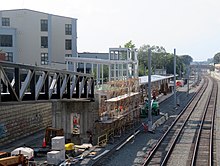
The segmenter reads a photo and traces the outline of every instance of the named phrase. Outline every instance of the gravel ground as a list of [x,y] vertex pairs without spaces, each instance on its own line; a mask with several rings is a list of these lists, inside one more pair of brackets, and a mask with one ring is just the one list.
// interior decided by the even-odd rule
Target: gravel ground
[[195,110],[190,117],[188,121],[188,122],[183,130],[183,133],[182,133],[180,138],[175,146],[173,151],[167,164],[168,165],[173,165],[184,166],[189,165],[191,164],[186,162],[189,161],[191,161],[192,155],[192,144],[195,138],[195,133],[196,135],[197,131],[199,128],[200,121],[203,114],[207,98],[211,92],[212,86],[211,84],[208,84],[208,86],[205,92],[202,96],[202,97],[198,103]]

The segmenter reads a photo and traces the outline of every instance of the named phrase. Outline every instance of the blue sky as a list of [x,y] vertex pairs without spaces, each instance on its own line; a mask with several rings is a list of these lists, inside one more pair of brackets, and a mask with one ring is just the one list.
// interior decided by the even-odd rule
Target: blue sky
[[219,8],[220,4],[220,0],[37,0],[0,0],[0,10],[16,9],[25,8],[49,13],[64,16],[72,17],[78,19],[77,23],[78,43],[78,52],[108,52],[109,47],[118,47],[119,45],[123,45],[131,39],[137,48],[138,48],[144,44],[156,45],[165,47],[168,52],[172,52],[175,47],[177,51],[177,55],[181,55],[186,54],[191,56],[195,61],[202,61],[213,57],[215,53],[220,52],[220,12]]

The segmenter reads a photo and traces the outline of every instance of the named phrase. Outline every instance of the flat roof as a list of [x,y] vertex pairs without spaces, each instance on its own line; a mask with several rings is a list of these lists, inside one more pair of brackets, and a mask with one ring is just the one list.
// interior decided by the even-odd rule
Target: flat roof
[[135,95],[140,94],[137,92],[130,92],[130,94],[126,94],[119,96],[106,100],[106,102],[116,102],[124,99]]
[[[151,75],[151,82],[154,82],[163,80],[167,79],[172,78],[175,76],[173,75],[168,76],[156,75]],[[140,84],[141,85],[149,83],[148,82],[148,76],[141,76],[140,78],[139,76]]]
[[133,64],[137,63],[137,60],[133,61],[135,60],[114,60],[104,59],[88,58],[71,57],[70,57],[65,57],[66,62],[67,61],[81,63],[88,63],[103,64],[107,65],[114,64]]
[[52,14],[44,12],[34,10],[30,9],[22,8],[24,9],[12,9],[4,10],[0,10],[0,12],[4,12],[17,11],[23,11],[21,10],[26,11],[31,11],[32,12],[45,14],[54,16],[59,17],[68,18],[69,19],[73,19],[77,20],[77,18],[67,17],[69,16],[63,16],[56,14]]

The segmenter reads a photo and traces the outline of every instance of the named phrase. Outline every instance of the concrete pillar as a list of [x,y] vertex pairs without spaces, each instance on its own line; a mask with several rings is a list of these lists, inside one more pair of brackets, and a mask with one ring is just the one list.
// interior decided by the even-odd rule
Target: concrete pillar
[[[86,142],[87,138],[87,133],[85,133],[89,130],[93,131],[94,119],[98,119],[98,109],[99,104],[97,104],[98,101],[93,102],[82,100],[83,101],[76,100],[78,101],[57,101],[52,103],[52,115],[53,115],[52,119],[53,127],[58,128],[63,128],[65,133],[65,137],[66,139],[70,139],[76,144],[80,144],[84,142]],[[70,117],[74,114],[74,113],[79,114],[80,120],[80,134],[78,135],[73,135],[72,128],[73,122],[73,118]],[[95,114],[97,117],[94,117]]]

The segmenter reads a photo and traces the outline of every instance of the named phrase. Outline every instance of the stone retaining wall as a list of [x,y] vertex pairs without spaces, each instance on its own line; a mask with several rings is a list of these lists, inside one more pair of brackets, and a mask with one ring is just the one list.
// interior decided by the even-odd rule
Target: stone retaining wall
[[21,138],[32,134],[44,129],[48,126],[52,126],[52,104],[50,103],[38,103],[32,104],[34,103],[30,104],[19,104],[21,105],[16,104],[1,106],[0,107],[0,146],[5,145]]

